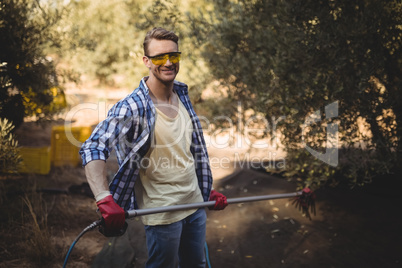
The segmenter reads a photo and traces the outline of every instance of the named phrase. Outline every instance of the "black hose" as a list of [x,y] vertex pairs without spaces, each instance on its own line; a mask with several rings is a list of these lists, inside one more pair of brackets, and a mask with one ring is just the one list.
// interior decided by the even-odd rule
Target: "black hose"
[[97,220],[85,228],[76,238],[71,245],[67,253],[64,261],[63,268],[65,268],[67,264],[69,257],[75,245],[82,236],[87,232],[91,230],[92,230],[98,226],[99,226],[103,223],[102,222],[101,220]]

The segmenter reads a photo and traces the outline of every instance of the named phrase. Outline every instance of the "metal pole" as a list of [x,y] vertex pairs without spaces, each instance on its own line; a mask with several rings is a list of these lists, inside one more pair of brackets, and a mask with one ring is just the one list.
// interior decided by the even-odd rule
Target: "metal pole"
[[[205,202],[193,203],[189,204],[177,205],[162,207],[135,210],[127,211],[126,214],[126,218],[132,218],[138,216],[167,212],[186,210],[192,209],[199,208],[209,207],[214,205],[216,201],[209,201]],[[276,199],[289,198],[299,196],[302,194],[302,190],[298,192],[279,194],[267,195],[246,197],[234,198],[227,199],[227,203],[230,204],[240,203],[251,202]]]

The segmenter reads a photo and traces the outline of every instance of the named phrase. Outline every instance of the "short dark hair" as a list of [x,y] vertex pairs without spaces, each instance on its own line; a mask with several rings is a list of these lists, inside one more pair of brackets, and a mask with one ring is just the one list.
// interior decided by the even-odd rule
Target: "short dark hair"
[[148,55],[148,46],[152,39],[161,40],[170,40],[174,42],[178,45],[178,43],[179,37],[173,32],[160,27],[156,27],[149,31],[148,31],[145,37],[143,45],[144,51],[144,55]]

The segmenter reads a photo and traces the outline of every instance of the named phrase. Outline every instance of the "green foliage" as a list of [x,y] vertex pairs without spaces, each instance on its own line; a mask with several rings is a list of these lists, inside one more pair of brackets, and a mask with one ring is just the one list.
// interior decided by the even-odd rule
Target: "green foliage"
[[182,57],[180,63],[180,71],[178,75],[177,80],[184,82],[189,86],[189,94],[192,101],[198,111],[203,109],[201,94],[212,80],[213,78],[201,54],[201,50],[199,46],[198,42],[189,26],[193,23],[192,17],[199,12],[199,8],[202,8],[206,3],[193,0],[155,0],[145,5],[143,10],[139,16],[136,26],[138,30],[142,31],[142,38],[145,37],[145,33],[154,27],[159,26],[174,31],[179,37],[179,49],[182,53]]
[[18,143],[15,139],[11,131],[15,128],[12,123],[6,119],[0,118],[0,174],[5,174],[10,173],[17,172],[18,168],[22,161],[18,148]]
[[[13,121],[17,128],[22,122],[24,117],[30,115],[34,115],[40,118],[47,116],[51,113],[57,112],[59,107],[52,103],[55,96],[54,92],[56,91],[58,96],[62,96],[62,89],[58,87],[57,78],[53,61],[44,52],[45,47],[56,45],[57,41],[53,35],[52,27],[58,19],[58,13],[49,7],[46,8],[39,5],[40,1],[28,0],[4,0],[0,2],[0,116],[8,118]],[[59,102],[59,106],[63,106],[63,102]]]
[[95,1],[83,0],[81,1],[71,1],[67,8],[69,12],[60,23],[58,35],[63,36],[64,40],[60,51],[63,61],[79,75],[82,75],[83,82],[96,80],[100,85],[135,88],[138,84],[140,79],[148,74],[148,69],[144,67],[142,59],[143,53],[143,40],[147,31],[155,27],[160,26],[176,32],[180,38],[179,44],[182,52],[181,68],[177,79],[189,84],[191,97],[196,103],[199,99],[202,91],[205,87],[205,82],[207,74],[207,69],[201,57],[187,26],[189,22],[185,12],[196,12],[195,7],[192,11],[190,3],[195,1],[173,0],[158,0],[154,1],[136,0],[121,1],[117,0],[109,1]]
[[390,174],[397,159],[391,159],[383,160],[376,150],[370,150],[359,148],[344,148],[340,150],[340,164],[335,167],[333,167],[313,156],[305,150],[287,150],[288,157],[291,161],[287,162],[286,169],[283,173],[283,176],[295,178],[300,182],[300,188],[307,186],[314,190],[326,185],[334,186],[341,185],[352,188],[358,186],[362,186],[373,181],[377,175]]
[[[142,43],[146,32],[157,25],[176,31],[180,37],[180,49],[184,52],[178,79],[189,84],[191,97],[195,102],[199,101],[207,74],[207,70],[188,32],[188,18],[184,13],[197,10],[189,3],[195,1],[168,0],[148,1],[144,0],[128,1],[91,1],[87,0],[73,1],[54,0],[50,1],[22,0],[6,0],[1,2],[0,43],[2,47],[0,54],[0,90],[1,98],[0,115],[9,118],[18,126],[26,115],[34,115],[38,118],[49,116],[66,106],[63,89],[57,82],[81,81],[105,86],[136,88],[140,79],[148,74],[148,70],[144,67],[142,59],[143,53]],[[187,6],[182,10],[183,5]]]
[[[368,154],[379,162],[391,161],[384,170],[392,171],[389,166],[396,168],[400,165],[402,157],[402,111],[400,107],[402,82],[402,4],[398,1],[319,1],[239,0],[218,0],[209,2],[214,7],[193,18],[193,33],[202,45],[205,59],[216,78],[229,88],[229,97],[235,100],[240,100],[245,108],[251,108],[268,116],[285,116],[279,127],[283,138],[282,143],[290,153],[288,162],[298,161],[290,150],[301,148],[303,136],[309,136],[313,149],[326,148],[326,137],[322,131],[328,123],[339,123],[339,136],[344,147],[348,149],[355,147],[357,143],[364,143],[367,151],[375,151],[375,154]],[[336,118],[328,118],[323,112],[316,124],[303,131],[302,126],[309,115],[337,100],[340,108]],[[341,172],[347,177],[369,176],[365,165],[357,165],[359,172],[340,167]],[[315,161],[303,158],[303,161],[317,172]],[[368,126],[367,134],[359,128],[359,120]],[[318,184],[325,176],[320,174],[314,177]],[[325,168],[321,174],[328,174]],[[301,172],[302,168],[296,168]]]
[[[66,106],[62,88],[57,84],[57,80],[96,81],[101,85],[135,88],[139,80],[148,73],[142,62],[143,51],[142,44],[146,32],[157,25],[173,30],[179,35],[182,54],[181,69],[177,79],[188,84],[193,102],[200,115],[228,115],[236,126],[239,100],[244,111],[254,110],[256,114],[264,114],[268,121],[284,117],[276,127],[281,133],[282,143],[288,151],[288,162],[295,165],[287,173],[318,184],[344,176],[353,184],[360,184],[377,173],[391,172],[400,167],[402,156],[402,93],[402,4],[396,0],[321,1],[241,0],[153,0],[102,1],[78,0],[68,1],[2,0],[0,6],[0,115],[13,120],[17,126],[25,115],[47,116]],[[319,152],[325,152],[325,148],[338,145],[328,144],[327,124],[337,124],[342,151],[339,155],[339,166],[334,169],[314,158],[305,156],[300,150],[307,146]],[[338,114],[332,118],[325,113],[324,107],[336,101],[340,104]],[[201,92],[207,88],[217,92],[212,99],[203,99]],[[310,115],[321,110],[313,125],[303,127]]]
[[[292,159],[287,164],[285,172],[284,171],[283,176],[295,178],[300,182],[302,182],[301,188],[306,186],[312,188],[310,189],[315,190],[328,183],[328,178],[335,178],[335,176],[339,174],[339,167],[333,167],[317,159],[308,152],[304,150],[288,150],[287,155],[288,159]],[[337,185],[338,181],[334,180],[333,179],[332,183]]]
[[[146,1],[137,1],[130,6],[129,2],[116,0],[110,1],[94,1],[84,0],[82,1],[71,1],[66,8],[69,13],[59,22],[58,34],[63,37],[63,42],[60,51],[64,64],[68,66],[79,76],[85,74],[84,81],[91,81],[97,79],[101,85],[125,86],[134,82],[132,77],[142,77],[143,71],[138,67],[142,62],[141,46],[142,42],[138,41],[142,38],[141,32],[136,31],[134,18],[138,17],[141,10],[141,5]],[[125,78],[120,83],[120,77]],[[134,83],[138,84],[138,80]]]

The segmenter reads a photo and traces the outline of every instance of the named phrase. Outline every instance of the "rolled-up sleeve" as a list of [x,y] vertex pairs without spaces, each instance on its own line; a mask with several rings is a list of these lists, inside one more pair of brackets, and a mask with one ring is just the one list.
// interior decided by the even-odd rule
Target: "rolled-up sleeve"
[[102,160],[106,162],[111,152],[115,147],[117,156],[124,155],[125,148],[130,142],[129,138],[133,136],[133,132],[137,132],[135,121],[136,121],[131,110],[125,101],[116,103],[113,108],[109,111],[106,119],[98,124],[88,139],[82,144],[80,151],[83,166],[87,165],[90,161],[97,160]]

